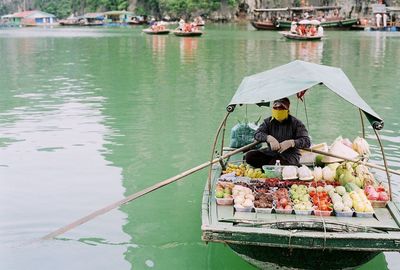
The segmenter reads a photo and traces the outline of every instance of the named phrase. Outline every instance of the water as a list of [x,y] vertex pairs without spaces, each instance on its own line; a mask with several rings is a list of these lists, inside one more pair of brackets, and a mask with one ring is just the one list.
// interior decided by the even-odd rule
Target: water
[[[222,244],[204,244],[201,240],[200,203],[207,172],[201,171],[97,218],[51,241],[36,241],[40,237],[97,209],[204,162],[209,158],[212,139],[225,113],[225,107],[244,76],[260,72],[296,59],[341,67],[351,80],[360,94],[385,121],[385,127],[381,132],[389,164],[394,170],[400,167],[400,132],[398,116],[399,85],[400,33],[362,32],[326,32],[327,38],[321,42],[292,42],[282,39],[278,33],[256,31],[246,25],[207,25],[204,36],[197,38],[180,38],[173,36],[148,36],[141,33],[141,28],[36,28],[0,29],[0,182],[0,269],[254,269]],[[316,87],[307,96],[308,126],[314,142],[330,142],[340,135],[353,138],[360,134],[359,112],[322,87]],[[400,259],[396,252],[380,255],[360,269],[396,269]],[[251,120],[267,116],[268,110],[250,106],[238,108],[228,121],[229,127],[246,116]],[[367,137],[372,146],[373,162],[379,163],[379,152],[372,130],[367,128]],[[292,112],[305,121],[304,105],[292,101]],[[400,194],[398,177],[394,177],[393,188],[397,199]]]

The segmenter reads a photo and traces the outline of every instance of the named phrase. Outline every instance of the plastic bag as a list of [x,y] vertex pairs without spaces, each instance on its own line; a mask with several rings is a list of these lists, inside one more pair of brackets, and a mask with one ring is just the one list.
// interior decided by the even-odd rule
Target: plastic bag
[[258,128],[258,125],[255,123],[240,123],[240,122],[234,126],[231,130],[231,136],[230,147],[235,148],[239,148],[243,146],[247,145],[253,142],[254,140],[254,136],[255,132]]

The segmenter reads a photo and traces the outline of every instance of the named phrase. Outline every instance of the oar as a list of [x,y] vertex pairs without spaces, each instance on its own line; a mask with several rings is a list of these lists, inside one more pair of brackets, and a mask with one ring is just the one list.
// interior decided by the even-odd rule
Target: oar
[[[354,159],[347,158],[336,154],[329,153],[324,151],[311,149],[309,148],[303,148],[302,150],[328,156],[341,159],[346,160],[353,162],[357,162],[361,163],[366,166],[377,169],[381,170],[386,171],[386,168],[381,166],[363,161],[358,160]],[[392,170],[393,169],[388,169],[388,172],[398,175],[400,175],[400,171]]]
[[100,215],[108,212],[113,209],[136,199],[149,193],[162,187],[172,183],[182,178],[220,161],[231,156],[244,151],[260,143],[256,141],[243,147],[237,149],[211,161],[206,162],[167,179],[160,182],[154,185],[128,196],[121,200],[111,204],[105,207],[95,211],[90,214],[52,232],[41,238],[44,240],[48,240],[58,236],[72,229],[93,219]]

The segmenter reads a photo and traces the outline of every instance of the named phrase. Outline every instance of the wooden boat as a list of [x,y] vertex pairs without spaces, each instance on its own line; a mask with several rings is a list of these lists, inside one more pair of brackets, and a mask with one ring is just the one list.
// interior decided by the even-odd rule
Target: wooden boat
[[279,24],[276,18],[280,17],[283,15],[281,14],[286,14],[289,10],[289,8],[271,8],[267,9],[254,9],[254,12],[257,14],[256,17],[261,17],[261,14],[267,14],[263,16],[267,17],[263,19],[258,18],[252,21],[251,22],[252,26],[258,30],[277,30],[282,29]]
[[278,30],[279,28],[273,22],[269,21],[251,21],[252,26],[258,30]]
[[175,30],[174,32],[173,30],[174,35],[178,36],[187,37],[201,36],[204,33],[201,31],[195,31],[187,32],[179,30]]
[[296,34],[289,31],[283,31],[279,32],[281,35],[288,39],[301,40],[311,40],[309,41],[321,40],[322,36],[314,35],[316,36],[305,36]]
[[[217,205],[215,197],[215,186],[221,174],[222,168],[228,161],[220,159],[220,163],[211,167],[208,180],[204,190],[202,204],[202,241],[225,243],[236,253],[245,260],[258,267],[268,269],[329,269],[352,269],[367,262],[381,252],[386,251],[400,251],[400,209],[390,200],[385,208],[375,208],[375,216],[370,218],[283,214],[252,212],[238,212],[230,205]],[[242,82],[227,108],[227,113],[220,126],[214,141],[217,142],[229,115],[234,112],[236,105],[249,104],[264,105],[276,99],[296,94],[302,91],[307,84],[307,88],[322,84],[332,91],[357,107],[367,118],[380,142],[378,132],[383,126],[383,121],[360,97],[345,74],[340,69],[296,60],[288,64],[261,73],[246,77]],[[243,154],[237,154],[230,157],[229,162],[243,161]],[[226,153],[234,150],[221,147],[221,151]],[[386,166],[390,189],[389,170]],[[212,154],[216,149],[216,143],[214,143]],[[279,93],[273,91],[279,88]]]
[[[340,6],[321,6],[319,7],[293,7],[289,9],[290,14],[289,19],[278,20],[279,28],[282,29],[290,29],[292,21],[296,18],[301,18],[305,12],[306,12],[313,17],[317,19],[316,12],[326,12],[328,13],[333,11],[338,13],[341,8]],[[318,19],[321,21],[321,26],[324,28],[340,30],[346,30],[351,28],[351,26],[357,23],[358,19],[354,18],[345,18],[339,17],[337,13],[335,16],[328,16],[325,18]]]
[[170,33],[170,30],[168,29],[158,30],[154,30],[150,28],[142,30],[144,33],[151,35],[166,35]]

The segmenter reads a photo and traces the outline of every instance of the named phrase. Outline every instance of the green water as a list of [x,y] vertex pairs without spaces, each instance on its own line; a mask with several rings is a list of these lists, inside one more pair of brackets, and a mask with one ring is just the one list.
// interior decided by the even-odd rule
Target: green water
[[[206,244],[201,241],[200,203],[207,172],[201,171],[106,214],[65,234],[53,241],[34,241],[40,237],[93,211],[158,182],[204,162],[209,158],[212,139],[225,113],[225,108],[243,77],[298,59],[342,68],[361,95],[386,122],[381,133],[390,167],[400,169],[399,85],[400,33],[360,32],[326,32],[326,39],[320,42],[292,42],[282,39],[277,32],[259,32],[246,25],[210,25],[205,28],[205,34],[199,38],[180,38],[173,36],[148,36],[141,33],[141,28],[42,28],[0,29],[0,269],[253,269],[226,246],[219,244]],[[314,88],[307,96],[308,125],[314,143],[330,142],[340,135],[353,138],[360,134],[359,112],[323,88]],[[400,259],[396,252],[380,255],[360,269],[396,269]],[[267,116],[268,110],[249,106],[238,108],[228,122],[229,128],[246,116],[252,120]],[[368,127],[367,134],[373,153],[372,160],[379,163],[380,156],[372,130]],[[292,100],[292,112],[306,122],[303,104]],[[400,193],[397,176],[393,178],[393,189],[397,200]]]

